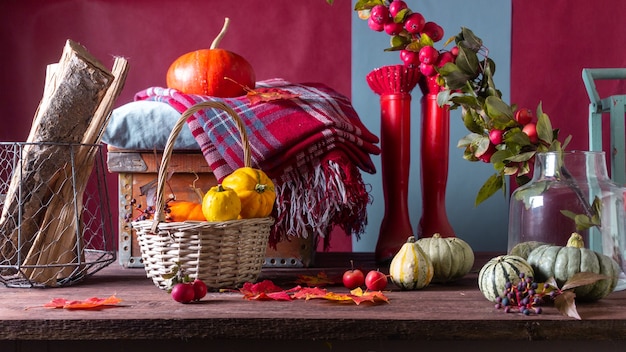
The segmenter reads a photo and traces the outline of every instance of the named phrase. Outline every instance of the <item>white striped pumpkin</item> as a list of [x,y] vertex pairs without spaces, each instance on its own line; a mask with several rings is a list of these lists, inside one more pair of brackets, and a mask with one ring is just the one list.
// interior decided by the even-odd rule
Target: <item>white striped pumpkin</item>
[[515,255],[501,255],[490,260],[482,267],[479,273],[478,281],[479,289],[489,301],[495,302],[497,297],[502,296],[505,291],[507,282],[511,282],[514,286],[520,282],[520,275],[522,272],[526,276],[533,277],[534,273],[532,268],[528,262],[523,258]]
[[432,282],[443,283],[459,279],[466,275],[473,267],[475,257],[472,249],[468,243],[457,237],[449,237],[443,238],[438,232],[431,237],[420,238],[417,242],[432,262],[434,270],[434,274]]
[[416,242],[415,238],[411,235],[391,261],[389,272],[391,281],[402,290],[415,290],[424,288],[431,282],[434,272],[433,266],[430,260],[423,250]]

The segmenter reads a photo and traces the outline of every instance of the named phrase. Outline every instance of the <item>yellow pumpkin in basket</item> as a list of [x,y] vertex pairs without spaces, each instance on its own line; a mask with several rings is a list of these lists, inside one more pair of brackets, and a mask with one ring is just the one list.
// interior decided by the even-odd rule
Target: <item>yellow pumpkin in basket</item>
[[244,219],[265,217],[269,216],[272,211],[276,197],[275,186],[271,180],[262,170],[249,167],[241,167],[225,177],[222,181],[222,185],[233,189],[238,195],[241,202],[241,211],[240,216]]
[[204,195],[202,205],[202,211],[206,220],[210,222],[234,220],[237,219],[241,211],[241,202],[236,192],[232,189],[219,184],[219,185],[213,187]]

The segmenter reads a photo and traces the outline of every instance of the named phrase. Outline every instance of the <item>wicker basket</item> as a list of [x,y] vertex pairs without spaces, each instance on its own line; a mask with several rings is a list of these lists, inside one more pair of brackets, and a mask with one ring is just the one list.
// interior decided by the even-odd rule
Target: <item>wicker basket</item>
[[274,221],[271,217],[215,222],[188,221],[184,222],[164,222],[163,210],[165,203],[164,194],[169,160],[172,153],[174,142],[189,117],[201,109],[212,108],[226,111],[234,120],[239,130],[244,148],[244,164],[249,167],[251,162],[248,138],[244,125],[237,113],[228,106],[219,102],[203,102],[195,105],[184,112],[174,127],[165,146],[157,180],[156,210],[154,219],[134,222],[132,224],[136,231],[146,274],[161,289],[169,288],[168,280],[164,279],[162,275],[171,273],[178,264],[190,277],[202,279],[210,289],[233,288],[249,281],[255,281],[260,273],[266,252],[270,229]]

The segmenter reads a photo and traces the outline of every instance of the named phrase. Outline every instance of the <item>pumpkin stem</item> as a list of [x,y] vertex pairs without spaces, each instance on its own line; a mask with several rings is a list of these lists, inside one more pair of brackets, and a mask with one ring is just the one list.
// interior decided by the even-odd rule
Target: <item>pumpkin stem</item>
[[255,190],[257,193],[261,193],[265,192],[267,185],[265,184],[256,184],[255,186]]
[[218,184],[216,190],[216,192],[224,192],[225,190],[225,188],[221,185],[223,184]]
[[229,21],[230,21],[228,17],[226,17],[222,28],[218,35],[213,41],[210,47],[210,49],[216,49],[224,36],[225,36],[227,30],[229,25]]
[[584,241],[581,235],[575,232],[574,232],[568,240],[567,245],[567,247],[582,248],[584,248]]

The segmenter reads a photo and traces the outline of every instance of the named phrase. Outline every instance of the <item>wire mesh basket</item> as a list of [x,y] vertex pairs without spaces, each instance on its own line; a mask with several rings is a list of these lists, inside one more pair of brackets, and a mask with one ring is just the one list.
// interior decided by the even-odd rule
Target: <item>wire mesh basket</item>
[[114,261],[116,256],[114,237],[106,184],[104,153],[101,145],[78,144],[0,142],[0,281],[8,287],[58,287],[71,285],[81,281]]

